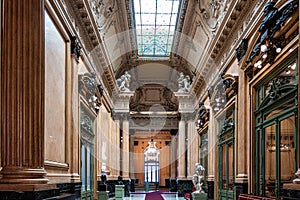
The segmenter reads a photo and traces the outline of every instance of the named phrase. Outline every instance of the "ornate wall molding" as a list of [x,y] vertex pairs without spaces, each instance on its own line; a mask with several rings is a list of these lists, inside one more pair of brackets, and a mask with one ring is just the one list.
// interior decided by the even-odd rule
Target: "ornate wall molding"
[[72,9],[75,14],[77,23],[79,26],[81,32],[80,36],[84,39],[85,47],[88,51],[90,51],[94,48],[98,46],[100,43],[98,36],[99,35],[97,27],[95,27],[95,22],[93,21],[93,17],[91,12],[89,8],[88,8],[83,0],[64,0],[70,5]]

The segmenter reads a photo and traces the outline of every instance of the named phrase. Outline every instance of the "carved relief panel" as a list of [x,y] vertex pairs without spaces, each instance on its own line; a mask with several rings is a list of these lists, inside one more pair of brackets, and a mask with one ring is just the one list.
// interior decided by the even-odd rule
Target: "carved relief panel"
[[216,30],[223,19],[232,1],[233,0],[199,0],[198,2],[201,15],[202,15],[203,19],[205,19],[206,25],[213,31],[215,31]]

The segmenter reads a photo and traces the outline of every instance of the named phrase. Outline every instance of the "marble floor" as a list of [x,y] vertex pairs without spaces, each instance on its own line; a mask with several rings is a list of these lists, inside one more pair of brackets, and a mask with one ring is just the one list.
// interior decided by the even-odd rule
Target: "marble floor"
[[[173,193],[167,194],[169,193],[164,193],[166,194],[161,194],[161,196],[162,196],[164,200],[183,200],[186,198],[182,197],[177,197],[177,195]],[[146,196],[146,194],[131,194],[131,196],[129,197],[125,197],[124,200],[144,200]]]

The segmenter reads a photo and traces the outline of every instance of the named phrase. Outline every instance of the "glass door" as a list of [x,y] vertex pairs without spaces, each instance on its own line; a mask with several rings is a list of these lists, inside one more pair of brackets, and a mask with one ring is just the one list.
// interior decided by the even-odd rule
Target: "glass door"
[[297,89],[298,85],[298,65],[296,57],[294,56],[290,57],[270,75],[265,77],[261,83],[256,86],[256,109],[255,114],[256,128],[256,145],[254,154],[256,163],[255,166],[255,194],[257,195],[281,199],[281,192],[284,184],[292,183],[297,169],[297,155],[298,141],[297,128],[298,115],[297,117],[298,107],[297,99],[298,91]]
[[218,156],[219,154],[218,160],[219,160],[218,164],[219,174],[218,195],[218,199],[225,200],[229,200],[234,199],[234,180],[235,182],[234,171],[235,160],[234,157],[234,109],[229,109],[231,110],[227,113],[224,121],[219,121],[220,132],[219,133]]
[[81,140],[80,138],[81,144],[81,153],[80,157],[81,161],[81,180],[82,184],[81,191],[81,199],[84,200],[92,200],[95,198],[93,197],[94,191],[94,117],[90,115],[88,111],[84,109],[81,110],[80,122],[81,126],[80,125]]

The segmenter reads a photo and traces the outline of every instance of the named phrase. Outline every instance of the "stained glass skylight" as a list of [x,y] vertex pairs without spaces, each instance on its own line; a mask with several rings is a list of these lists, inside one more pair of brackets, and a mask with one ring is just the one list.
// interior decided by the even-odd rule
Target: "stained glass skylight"
[[177,22],[178,9],[180,4],[180,0],[133,0],[134,2],[135,15],[136,31],[138,51],[139,56],[150,57],[166,57],[170,55],[170,53],[175,32],[176,20]]

